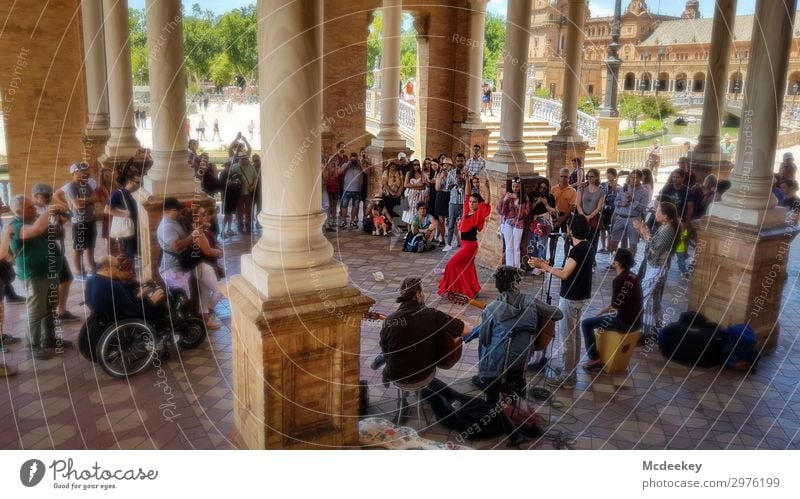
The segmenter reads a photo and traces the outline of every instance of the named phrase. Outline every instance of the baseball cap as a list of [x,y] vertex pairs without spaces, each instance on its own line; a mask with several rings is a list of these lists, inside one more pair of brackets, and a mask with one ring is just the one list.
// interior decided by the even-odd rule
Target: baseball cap
[[398,154],[397,159],[406,159],[407,157],[406,153],[402,152],[401,152],[399,153]]
[[71,165],[69,170],[71,174],[81,171],[87,171],[89,170],[89,166],[87,163],[83,162],[79,162]]
[[52,187],[46,184],[40,183],[36,183],[32,188],[32,193],[35,197],[35,195],[43,195],[52,196],[53,192]]
[[783,160],[794,160],[793,155],[791,152],[787,152],[783,154]]
[[167,211],[172,209],[181,210],[185,207],[177,198],[169,197],[164,200],[163,207],[163,211]]

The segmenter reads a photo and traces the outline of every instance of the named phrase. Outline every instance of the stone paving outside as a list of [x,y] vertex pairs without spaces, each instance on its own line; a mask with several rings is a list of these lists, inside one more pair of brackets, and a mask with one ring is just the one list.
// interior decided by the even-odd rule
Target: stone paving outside
[[[722,369],[694,369],[666,361],[657,349],[649,353],[638,347],[627,373],[612,375],[580,373],[576,390],[557,390],[554,404],[539,405],[537,411],[548,422],[548,433],[541,440],[524,443],[521,448],[635,449],[800,449],[800,364],[796,339],[800,317],[800,296],[797,286],[800,257],[794,242],[781,318],[781,335],[777,349],[763,356],[757,372],[747,375]],[[20,370],[17,376],[0,380],[0,449],[229,449],[235,445],[228,438],[233,428],[230,311],[226,300],[217,309],[226,326],[210,335],[210,340],[198,349],[175,355],[159,370],[154,368],[128,380],[112,379],[71,348],[50,361],[30,361],[23,344],[14,344],[0,359]],[[436,295],[435,267],[443,267],[449,255],[436,251],[423,254],[402,253],[396,238],[381,238],[350,230],[329,235],[338,257],[349,266],[352,284],[377,301],[374,310],[388,313],[395,309],[396,288],[407,275],[423,275],[428,303],[477,324],[480,311],[472,307],[442,303]],[[365,320],[361,332],[361,378],[370,381],[370,414],[393,417],[395,390],[382,387],[379,372],[368,367],[378,350],[379,327]],[[457,391],[479,395],[469,382],[476,370],[477,344],[466,345],[463,360],[450,371],[439,371],[439,378],[451,384]],[[237,236],[225,241],[227,275],[239,272],[239,256],[251,247],[249,236]],[[588,314],[607,305],[612,275],[600,270],[594,277],[594,292]],[[6,305],[5,331],[10,334],[24,337],[25,304]],[[685,284],[673,269],[664,298],[685,309]],[[425,437],[440,441],[453,440],[457,436],[438,424],[421,429],[414,414],[406,424],[419,429]],[[82,307],[83,282],[73,283],[68,308],[82,317],[86,312]],[[488,302],[495,296],[488,268],[479,272],[484,287],[480,299]],[[543,277],[526,277],[524,290],[538,294],[546,283]],[[504,439],[465,442],[476,448],[507,448]],[[64,324],[64,337],[76,341],[81,323]],[[609,264],[607,256],[599,255],[598,270]],[[376,282],[372,273],[381,270],[386,281]],[[530,385],[542,385],[541,376],[531,377]],[[558,282],[553,282],[552,295],[557,300]],[[423,405],[430,418],[434,419],[428,404]]]

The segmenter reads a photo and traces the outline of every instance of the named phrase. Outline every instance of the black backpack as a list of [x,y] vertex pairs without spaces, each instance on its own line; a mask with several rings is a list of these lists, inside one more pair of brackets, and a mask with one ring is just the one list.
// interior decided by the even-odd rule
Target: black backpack
[[692,366],[711,367],[721,364],[723,360],[723,354],[724,338],[717,324],[711,323],[701,314],[694,312],[686,312],[681,314],[679,320],[664,327],[658,335],[658,343],[663,355],[668,359]]
[[416,234],[408,233],[405,240],[404,246],[402,251],[407,252],[424,252],[426,248],[426,244],[423,234]]
[[[510,425],[502,412],[482,398],[459,393],[438,379],[434,379],[427,388],[423,389],[423,397],[430,402],[438,422],[450,430],[457,431],[461,436],[460,440],[467,439],[485,439],[494,438],[506,434]],[[496,417],[490,417],[493,413]]]

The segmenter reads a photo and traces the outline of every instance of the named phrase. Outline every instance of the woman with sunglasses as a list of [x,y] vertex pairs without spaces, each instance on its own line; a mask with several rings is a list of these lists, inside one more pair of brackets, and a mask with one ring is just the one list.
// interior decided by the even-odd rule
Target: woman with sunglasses
[[462,247],[448,262],[442,278],[439,283],[439,288],[438,292],[440,296],[445,296],[451,292],[462,294],[469,297],[476,297],[481,288],[477,276],[474,260],[478,250],[477,236],[479,231],[483,230],[486,220],[491,213],[491,193],[489,180],[485,179],[485,198],[479,193],[473,193],[465,199],[462,219],[458,227],[461,234]]
[[594,269],[595,265],[595,258],[599,236],[601,228],[601,217],[602,211],[605,205],[605,193],[600,186],[600,178],[599,170],[592,168],[585,173],[586,184],[579,189],[578,193],[576,209],[578,215],[583,216],[588,222],[590,229],[589,241],[591,245],[590,256],[590,260]]
[[428,191],[427,186],[427,179],[421,170],[421,166],[419,160],[413,160],[411,164],[411,170],[406,174],[404,185],[406,189],[405,195],[408,201],[408,209],[403,212],[402,220],[406,223],[411,224],[416,214],[418,204],[422,202],[427,202]]
[[520,177],[516,177],[511,180],[511,191],[502,195],[497,207],[497,211],[500,215],[502,220],[500,229],[505,243],[505,265],[518,269],[521,261],[520,248],[524,226],[525,219],[529,211],[529,207],[523,191]]

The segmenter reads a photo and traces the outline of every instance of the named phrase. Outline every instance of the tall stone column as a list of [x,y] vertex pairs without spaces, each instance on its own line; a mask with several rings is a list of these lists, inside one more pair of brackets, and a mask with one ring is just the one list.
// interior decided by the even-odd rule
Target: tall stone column
[[728,158],[723,156],[720,151],[720,125],[724,111],[728,81],[727,74],[730,56],[730,49],[735,20],[736,0],[718,0],[715,4],[708,68],[709,77],[705,88],[702,120],[698,143],[689,155],[690,165],[699,180],[712,173],[719,177],[726,177],[732,166]]
[[105,30],[107,82],[107,89],[109,106],[110,136],[106,146],[106,157],[108,161],[115,163],[126,161],[135,154],[140,146],[134,125],[131,59],[129,41],[128,0],[103,0],[103,8],[105,16]]
[[588,145],[579,134],[577,130],[577,104],[581,86],[581,70],[583,55],[583,29],[585,14],[586,0],[569,0],[568,22],[566,52],[564,75],[564,89],[562,101],[562,119],[559,131],[548,143],[548,170],[547,175],[551,182],[557,180],[557,173],[562,167],[569,166],[574,157],[585,158],[585,152]]
[[99,159],[103,154],[110,135],[109,130],[109,115],[108,96],[106,92],[106,79],[105,38],[103,24],[103,7],[102,0],[82,0],[81,7],[83,34],[84,60],[84,71],[86,82],[87,106],[87,122],[84,140],[86,148],[86,160],[92,164],[95,175],[99,166]]
[[162,215],[163,198],[175,197],[183,201],[191,201],[211,206],[214,202],[205,195],[193,178],[194,174],[188,164],[187,138],[183,126],[186,112],[185,99],[184,55],[181,4],[180,0],[146,0],[150,87],[153,141],[152,154],[153,164],[142,180],[142,189],[138,192],[140,250],[143,272],[147,275],[156,275],[155,262],[160,252],[155,234]]
[[[528,53],[530,37],[530,23],[532,8],[532,0],[509,0],[507,10],[506,39],[505,43],[506,53],[504,65],[500,133],[497,153],[486,163],[486,173],[492,185],[492,193],[498,197],[500,192],[509,188],[509,179],[518,176],[526,180],[526,185],[535,176],[534,165],[528,162],[524,150],[524,140],[523,136],[528,66]],[[494,213],[487,221],[476,259],[480,264],[491,268],[503,263],[503,241],[495,235],[499,227],[499,219]]]
[[487,0],[470,0],[469,5],[470,10],[469,61],[468,100],[468,113],[464,124],[472,126],[477,125],[477,128],[484,128],[481,118],[482,90],[483,76],[483,62],[485,34],[485,21]]
[[402,0],[383,0],[381,75],[382,81],[380,130],[372,145],[385,148],[389,147],[399,149],[406,148],[406,143],[399,132],[399,109],[401,37],[402,7]]
[[782,293],[786,280],[790,245],[797,232],[797,227],[788,227],[785,221],[785,209],[776,207],[776,198],[771,194],[772,175],[793,30],[793,16],[798,0],[758,0],[755,16],[760,22],[754,24],[748,74],[752,75],[745,88],[742,118],[735,166],[730,177],[731,187],[719,203],[712,204],[710,216],[702,219],[698,230],[697,261],[691,284],[689,309],[702,311],[709,319],[723,326],[738,323],[748,323],[756,330],[759,347],[771,348],[777,345]]
[[242,256],[242,275],[231,278],[230,295],[233,311],[234,387],[234,416],[237,435],[244,447],[255,449],[343,447],[357,444],[360,319],[373,302],[348,285],[347,267],[333,259],[333,247],[323,235],[319,170],[322,93],[322,5],[317,0],[286,2],[282,0],[262,0],[258,2],[259,83],[261,90],[262,176],[273,180],[262,184],[263,209],[258,218],[264,231],[250,254]]

